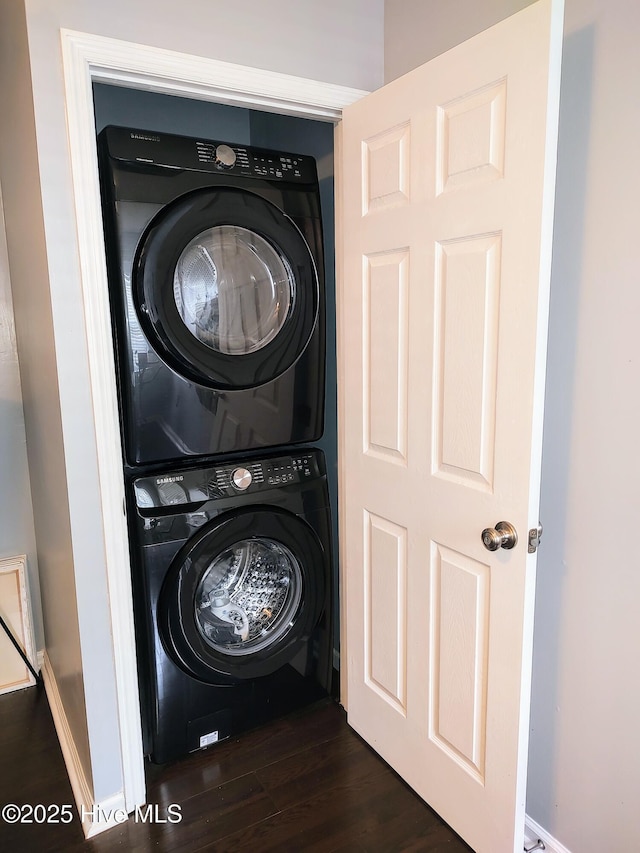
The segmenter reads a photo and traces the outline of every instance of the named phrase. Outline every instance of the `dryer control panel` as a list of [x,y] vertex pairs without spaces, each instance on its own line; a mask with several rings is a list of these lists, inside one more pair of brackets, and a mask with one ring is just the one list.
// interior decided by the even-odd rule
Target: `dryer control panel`
[[133,483],[136,505],[142,512],[159,508],[185,506],[263,492],[275,488],[281,488],[322,477],[325,473],[321,452],[313,450],[304,450],[296,453],[261,459],[241,459],[197,469],[184,469],[137,478]]
[[311,156],[271,150],[214,140],[207,140],[112,126],[105,129],[109,155],[118,160],[182,170],[194,170],[296,183],[313,183],[318,180],[315,159]]

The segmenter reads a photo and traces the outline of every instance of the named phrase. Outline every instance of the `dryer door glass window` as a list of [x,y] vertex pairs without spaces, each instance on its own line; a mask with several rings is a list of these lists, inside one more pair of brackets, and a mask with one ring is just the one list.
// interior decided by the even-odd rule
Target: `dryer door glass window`
[[320,283],[310,246],[296,223],[272,203],[243,189],[213,187],[186,194],[161,210],[152,222],[136,250],[132,278],[132,295],[138,321],[150,345],[165,363],[180,376],[215,390],[235,390],[259,387],[282,375],[296,363],[311,339],[320,317]]
[[185,248],[178,259],[174,276],[174,298],[179,315],[187,328],[195,338],[216,352],[232,355],[244,355],[260,350],[275,338],[287,319],[295,294],[295,277],[286,259],[261,236],[245,228],[229,225],[212,227],[197,235]]
[[197,628],[208,645],[218,652],[234,656],[250,655],[266,648],[281,639],[289,631],[298,611],[302,594],[302,573],[297,560],[285,545],[266,538],[239,540],[218,554],[203,572],[195,593],[195,617]]

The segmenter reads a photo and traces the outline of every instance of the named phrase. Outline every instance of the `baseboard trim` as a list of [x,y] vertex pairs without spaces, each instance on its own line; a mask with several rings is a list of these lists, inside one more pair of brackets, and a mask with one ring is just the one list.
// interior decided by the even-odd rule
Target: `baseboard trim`
[[535,844],[539,840],[544,843],[546,853],[571,853],[571,851],[551,835],[533,819],[526,815],[525,818],[525,848]]
[[46,693],[77,808],[85,838],[90,838],[122,822],[127,819],[124,794],[121,792],[99,803],[95,802],[91,786],[83,768],[67,718],[51,663],[45,650],[38,653],[38,659],[42,661],[41,670]]

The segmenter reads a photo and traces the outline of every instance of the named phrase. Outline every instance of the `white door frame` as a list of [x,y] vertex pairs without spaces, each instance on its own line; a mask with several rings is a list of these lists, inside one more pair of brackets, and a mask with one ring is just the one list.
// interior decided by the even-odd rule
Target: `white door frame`
[[342,108],[365,95],[364,91],[84,33],[63,29],[61,34],[69,148],[74,196],[81,282],[97,456],[118,707],[125,802],[129,812],[146,800],[141,736],[130,571],[124,501],[121,448],[97,162],[92,85],[94,81],[333,122],[340,120]]

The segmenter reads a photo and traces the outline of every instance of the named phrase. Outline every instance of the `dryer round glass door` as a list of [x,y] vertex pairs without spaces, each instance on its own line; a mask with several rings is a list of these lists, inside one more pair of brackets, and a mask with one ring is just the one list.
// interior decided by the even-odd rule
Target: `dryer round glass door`
[[139,246],[134,263],[133,295],[140,323],[159,356],[177,372],[205,386],[223,389],[254,387],[272,380],[293,365],[303,352],[317,323],[319,296],[317,271],[306,240],[293,221],[274,205],[253,193],[233,188],[207,188],[182,197],[162,211],[150,225]]
[[317,536],[306,523],[293,514],[275,509],[250,509],[219,516],[190,539],[177,555],[167,573],[160,597],[158,619],[165,646],[176,662],[190,673],[213,683],[222,675],[238,678],[251,678],[272,673],[294,657],[315,628],[325,607],[328,581],[325,556]]
[[183,250],[177,262],[174,277],[174,297],[180,318],[191,334],[214,352],[241,356],[259,351],[274,340],[286,322],[295,298],[295,278],[286,258],[261,236],[247,229],[229,225],[211,228],[197,235]]

